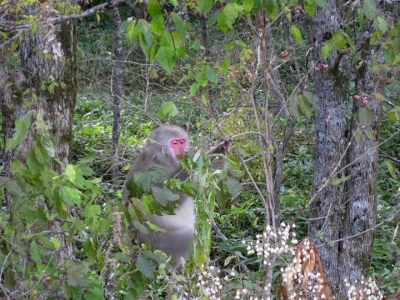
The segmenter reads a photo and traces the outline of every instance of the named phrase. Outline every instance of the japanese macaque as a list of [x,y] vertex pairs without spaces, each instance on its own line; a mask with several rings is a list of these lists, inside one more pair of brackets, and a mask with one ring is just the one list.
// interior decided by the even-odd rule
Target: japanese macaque
[[[178,126],[170,125],[166,125],[155,129],[150,135],[150,139],[141,153],[132,165],[127,175],[123,195],[123,201],[128,202],[130,197],[135,196],[132,192],[132,186],[137,179],[137,175],[156,169],[161,170],[163,175],[161,180],[151,182],[151,188],[160,190],[166,180],[174,178],[184,181],[189,178],[189,174],[182,168],[181,163],[185,158],[189,148],[189,135],[184,129]],[[139,232],[138,237],[139,243],[150,243],[153,250],[157,249],[161,250],[172,257],[178,265],[184,259],[188,259],[191,241],[194,235],[195,225],[194,202],[193,198],[180,192],[173,214],[168,214],[152,215],[147,219],[152,223],[163,230],[149,231],[147,233]],[[206,154],[213,155],[213,167],[222,169],[225,164],[225,158],[222,156],[227,154],[231,138],[224,138]],[[164,202],[172,204],[166,193],[158,193],[158,195],[166,195]]]

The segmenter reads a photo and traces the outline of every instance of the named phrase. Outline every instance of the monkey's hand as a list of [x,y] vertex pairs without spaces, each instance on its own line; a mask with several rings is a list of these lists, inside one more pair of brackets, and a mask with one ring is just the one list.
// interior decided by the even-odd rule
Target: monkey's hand
[[232,142],[232,138],[229,136],[224,136],[224,137],[220,139],[220,141],[216,143],[216,145],[211,148],[207,153],[207,155],[218,154],[228,155],[227,154],[229,150],[230,144]]

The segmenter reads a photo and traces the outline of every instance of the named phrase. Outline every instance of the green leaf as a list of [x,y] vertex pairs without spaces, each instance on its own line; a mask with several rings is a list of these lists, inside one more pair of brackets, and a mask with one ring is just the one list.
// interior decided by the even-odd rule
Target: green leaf
[[81,172],[84,176],[89,176],[87,177],[95,175],[95,173],[92,168],[85,164],[81,164],[79,167],[79,168]]
[[172,191],[165,187],[161,188],[157,187],[153,187],[152,189],[152,193],[154,201],[164,207],[166,207],[172,203],[168,201],[175,201],[179,199],[179,198],[178,194],[174,194]]
[[154,17],[149,25],[152,32],[155,36],[166,36],[165,27],[165,21],[163,16],[162,15],[158,15]]
[[264,7],[266,11],[268,17],[272,19],[273,20],[277,17],[278,13],[278,6],[276,0],[264,0]]
[[377,9],[374,1],[372,0],[364,0],[363,5],[364,14],[368,20],[372,21],[377,15]]
[[22,119],[18,120],[15,121],[15,132],[12,138],[8,139],[6,145],[6,150],[8,150],[16,148],[26,137],[28,133],[31,126],[32,118],[32,111],[29,111]]
[[305,11],[309,16],[314,17],[316,8],[315,7],[315,3],[310,1],[304,1],[304,7]]
[[249,16],[252,11],[252,9],[254,5],[254,1],[252,0],[243,0],[243,3],[242,1],[245,10],[246,16]]
[[[52,237],[42,236],[43,235],[39,235],[37,236],[40,242],[40,245],[43,246],[43,249],[48,249],[55,250],[55,246],[51,240]],[[46,214],[45,211],[44,213]]]
[[136,25],[136,20],[132,20],[127,27],[126,32],[126,36],[129,41],[134,41],[137,37],[137,33],[135,32],[135,28],[138,28],[134,25]]
[[209,81],[215,85],[217,85],[218,81],[218,79],[217,75],[215,71],[211,66],[207,66],[205,71],[206,77]]
[[198,83],[201,86],[205,87],[207,85],[208,81],[206,76],[204,72],[196,72],[195,75],[195,79]]
[[42,144],[48,155],[50,157],[54,158],[55,156],[55,147],[52,138],[49,133],[45,133],[40,136],[40,137]]
[[147,258],[142,255],[139,255],[136,260],[136,266],[139,271],[147,278],[152,279],[154,278],[154,272],[156,271],[156,267],[154,263]]
[[395,174],[396,168],[393,162],[388,160],[385,160],[386,167],[387,167],[390,174],[393,179],[397,179],[396,172]]
[[[6,189],[9,193],[14,201],[23,201],[22,198],[24,194],[21,189],[16,182],[8,177],[4,177],[0,176],[0,185],[6,188]],[[11,168],[13,172],[15,174],[14,170],[22,171],[27,168],[20,162],[16,160],[14,160],[11,165]],[[19,202],[17,203],[21,203],[23,202]]]
[[65,186],[62,186],[60,190],[60,196],[64,201],[67,205],[74,205],[80,206],[81,204],[81,193],[79,190]]
[[373,115],[371,110],[367,107],[361,107],[359,111],[359,118],[360,124],[364,126],[368,126],[372,124],[373,120]]
[[159,1],[155,0],[150,0],[150,1],[147,6],[147,10],[151,17],[155,17],[156,16],[161,15],[161,7],[159,3]]
[[205,94],[203,92],[201,95],[201,102],[204,106],[208,106],[209,104],[209,100]]
[[50,237],[50,241],[52,242],[53,246],[56,251],[60,249],[61,245],[61,244],[60,240],[54,237]]
[[376,92],[372,94],[374,95],[373,96],[377,99],[381,101],[386,101],[386,98],[383,94]]
[[381,32],[378,30],[376,30],[371,33],[370,42],[371,45],[377,45],[381,43],[380,40],[382,36]]
[[34,35],[34,34],[38,32],[40,27],[39,26],[37,22],[32,22],[31,25],[32,25],[30,29],[32,34]]
[[298,109],[298,104],[297,106],[298,100],[298,94],[295,94],[289,98],[289,110],[290,114],[296,118],[298,120],[300,120],[300,117]]
[[201,44],[197,41],[195,41],[192,45],[191,43],[189,50],[193,50],[196,51],[201,50]]
[[308,91],[303,91],[303,94],[312,106],[314,106],[315,109],[317,106],[318,101],[319,99],[317,95],[312,93]]
[[175,49],[181,45],[182,44],[182,40],[180,34],[176,31],[172,31],[168,36],[171,42],[171,44],[170,48],[174,48]]
[[200,9],[205,13],[206,13],[210,12],[213,7],[214,3],[214,0],[196,0],[197,3]]
[[76,264],[71,267],[67,272],[67,281],[69,285],[77,287],[87,287],[90,276],[88,276],[89,268],[83,264]]
[[221,31],[226,32],[227,30],[232,28],[233,24],[236,20],[238,18],[239,12],[243,12],[244,8],[235,3],[228,3],[223,9],[219,15],[217,20],[217,24]]
[[304,114],[305,115],[309,118],[311,116],[312,112],[311,108],[312,108],[307,98],[302,95],[300,95],[298,104],[301,110]]
[[394,61],[395,57],[394,49],[393,48],[389,48],[385,50],[385,56],[384,54],[385,62],[388,64],[390,64]]
[[387,23],[385,19],[379,16],[376,16],[378,17],[374,20],[374,24],[378,27],[381,32],[381,33],[385,33],[387,29]]
[[364,14],[364,10],[365,9],[361,8],[359,13],[358,14],[358,20],[360,28],[362,28],[362,27],[365,23],[367,21]]
[[351,63],[356,64],[360,61],[361,61],[362,56],[360,55],[362,54],[361,51],[359,51],[353,56],[352,61],[353,62]]
[[41,112],[38,112],[36,116],[36,122],[35,124],[38,131],[42,134],[44,134],[48,132],[49,128],[49,126],[45,123],[42,115]]
[[32,241],[30,245],[30,253],[29,253],[32,260],[36,263],[41,263],[42,261],[41,251],[42,253],[43,251],[43,250],[41,246],[37,245],[38,244],[34,241]]
[[25,159],[29,170],[33,173],[31,174],[38,174],[41,170],[41,166],[37,159],[33,150],[30,150],[26,155]]
[[187,54],[186,48],[182,46],[179,46],[176,50],[175,52],[177,60],[178,59],[185,57]]
[[65,170],[65,174],[68,180],[73,183],[75,184],[76,178],[76,171],[73,165],[69,164],[69,166],[68,164]]
[[400,121],[400,107],[398,106],[396,107],[395,107],[391,110],[389,111],[388,116],[389,121],[394,122]]
[[175,63],[175,58],[174,51],[167,47],[163,46],[161,46],[157,52],[156,57],[162,68],[169,73],[171,73],[174,67]]
[[51,83],[50,84],[48,88],[48,90],[50,94],[54,94],[54,92],[55,86],[53,82]]
[[327,59],[331,54],[334,48],[333,44],[329,42],[324,46],[323,45],[322,51],[322,55],[324,59]]
[[172,12],[170,16],[171,16],[172,20],[173,21],[177,31],[178,31],[181,37],[181,39],[185,39],[186,35],[186,26],[180,16],[174,12]]
[[164,102],[161,107],[157,113],[157,117],[159,118],[163,118],[168,115],[172,116],[176,116],[179,113],[174,103],[172,102]]
[[227,31],[230,27],[228,25],[227,17],[224,11],[223,11],[218,14],[217,23],[217,24],[219,28],[222,32],[226,33]]
[[220,67],[220,71],[224,74],[227,74],[230,68],[230,62],[229,58],[226,57],[223,61],[221,65],[218,67]]
[[35,147],[33,150],[33,152],[38,163],[44,166],[45,165],[49,165],[49,161],[50,162],[48,157],[47,154],[42,147]]
[[87,207],[86,205],[84,212],[83,210],[82,216],[86,218],[93,218],[100,215],[101,213],[101,206],[99,205],[88,205]]
[[98,245],[96,242],[96,240],[91,239],[93,238],[88,238],[83,245],[84,254],[90,259],[94,260],[98,257],[96,257]]
[[232,198],[236,198],[240,193],[243,189],[243,187],[239,181],[233,178],[229,177],[227,178],[226,179],[226,183],[228,190],[232,197]]
[[163,233],[167,232],[166,230],[154,224],[149,221],[147,221],[145,222],[148,227],[150,228],[151,232],[165,232]]
[[146,20],[140,19],[137,25],[138,29],[134,31],[137,32],[140,42],[141,47],[144,53],[147,55],[149,54],[149,51],[153,44],[153,34],[151,30],[150,26]]
[[58,214],[60,218],[64,219],[67,218],[68,214],[67,213],[67,208],[65,204],[65,201],[62,201],[61,196],[60,194],[59,196],[55,198],[54,205],[55,209]]
[[370,67],[371,70],[374,74],[378,74],[379,73],[381,64],[377,61],[376,60],[372,60]]
[[350,179],[351,178],[350,174],[349,176],[344,176],[340,178],[334,179],[332,179],[331,184],[334,186],[338,185]]
[[158,50],[160,46],[161,45],[157,44],[153,43],[148,52],[149,61],[150,60],[153,64],[156,60],[156,55]]
[[199,84],[197,83],[193,83],[190,87],[190,96],[194,96],[197,92],[199,89]]
[[327,6],[326,5],[326,0],[315,0],[315,2],[318,6],[323,7]]
[[375,141],[375,137],[372,131],[368,130],[363,130],[363,132],[367,137],[369,139],[373,141]]
[[342,31],[338,31],[333,34],[332,39],[331,39],[335,46],[340,50],[341,50],[346,46],[347,40],[345,35]]
[[294,25],[291,25],[291,32],[294,37],[297,41],[299,44],[302,40],[302,35],[299,29],[299,28]]

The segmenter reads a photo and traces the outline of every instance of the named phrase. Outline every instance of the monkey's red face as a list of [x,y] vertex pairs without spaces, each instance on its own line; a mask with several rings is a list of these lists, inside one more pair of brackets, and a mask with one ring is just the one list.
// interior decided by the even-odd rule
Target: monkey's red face
[[170,146],[174,154],[175,158],[176,158],[179,160],[183,160],[186,156],[188,150],[188,146],[187,142],[185,138],[174,138],[170,140]]

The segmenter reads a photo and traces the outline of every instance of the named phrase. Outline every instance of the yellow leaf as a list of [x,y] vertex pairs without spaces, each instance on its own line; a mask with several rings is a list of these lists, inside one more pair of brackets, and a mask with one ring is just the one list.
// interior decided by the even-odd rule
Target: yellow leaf
[[375,98],[381,101],[385,101],[386,100],[385,96],[381,94],[376,92],[377,93],[372,94],[376,97]]

